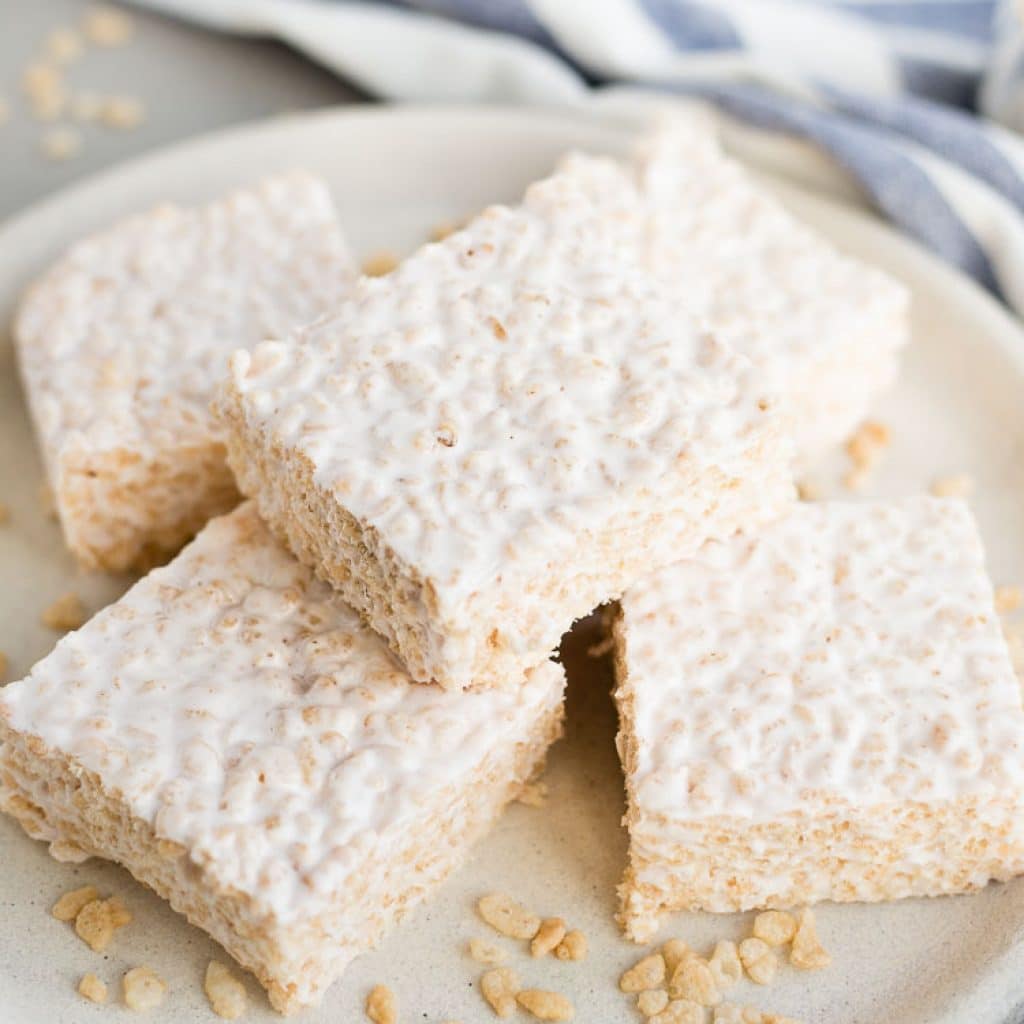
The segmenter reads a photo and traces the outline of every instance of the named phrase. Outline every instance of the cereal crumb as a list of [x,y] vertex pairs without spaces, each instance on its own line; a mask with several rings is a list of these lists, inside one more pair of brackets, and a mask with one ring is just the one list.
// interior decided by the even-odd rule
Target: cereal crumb
[[217,961],[210,961],[205,974],[204,989],[214,1013],[223,1019],[235,1020],[242,1016],[246,1007],[246,991],[244,985],[230,970],[227,966]]
[[753,935],[773,947],[785,945],[791,941],[796,931],[796,920],[792,915],[783,911],[770,910],[761,913],[756,916],[753,927]]
[[637,1007],[641,1014],[646,1017],[654,1016],[665,1009],[669,1001],[668,993],[663,989],[650,989],[639,993],[637,997]]
[[519,978],[511,968],[502,967],[493,969],[483,974],[480,980],[482,994],[497,1016],[501,1018],[508,1018],[515,1012],[516,1002],[516,996],[520,988]]
[[632,967],[624,972],[620,978],[619,985],[621,991],[628,993],[637,993],[644,990],[659,987],[664,983],[666,975],[666,965],[662,954],[656,953],[643,958]]
[[743,969],[735,942],[728,940],[721,940],[716,945],[708,963],[716,984],[720,991],[726,991],[743,979]]
[[79,596],[74,592],[68,592],[57,599],[43,611],[41,619],[45,626],[56,631],[67,631],[79,628],[85,620],[86,616]]
[[397,267],[399,262],[398,258],[392,251],[383,250],[373,254],[366,259],[362,266],[362,271],[365,275],[373,277],[384,276],[390,273]]
[[487,965],[495,965],[504,962],[507,958],[507,952],[503,948],[488,940],[479,938],[472,938],[468,945],[469,954],[476,962]]
[[80,56],[84,48],[79,34],[69,27],[58,27],[51,31],[47,37],[45,45],[46,54],[50,59],[59,64],[66,64],[72,62]]
[[108,127],[125,130],[132,129],[141,124],[145,117],[145,107],[139,99],[129,96],[112,96],[102,101],[98,113],[98,119]]
[[858,490],[862,488],[880,460],[883,452],[891,442],[889,427],[876,421],[865,421],[846,443],[846,452],[852,463],[853,467],[844,480],[844,485],[850,490]]
[[587,957],[588,945],[585,934],[576,929],[569,931],[555,950],[555,955],[559,960],[568,961],[582,961]]
[[1017,585],[1000,585],[995,588],[995,608],[998,613],[1005,614],[1017,610],[1024,601],[1024,594]]
[[60,897],[51,909],[52,916],[58,920],[66,922],[73,921],[86,905],[99,899],[99,893],[93,885],[88,885],[68,892]]
[[671,977],[682,961],[693,952],[683,939],[675,938],[665,941],[661,948],[661,953],[665,961],[667,977]]
[[132,1010],[148,1010],[156,1008],[163,1002],[168,986],[156,973],[146,966],[139,966],[126,972],[123,978],[123,994],[125,1005]]
[[94,1003],[105,1003],[107,998],[107,985],[93,973],[86,973],[81,979],[78,985],[78,992],[86,999]]
[[525,989],[517,993],[517,1002],[532,1015],[539,1020],[553,1022],[564,1022],[572,1020],[574,1015],[574,1007],[567,997],[557,992],[539,989]]
[[87,11],[83,22],[84,32],[89,41],[99,46],[112,47],[124,45],[132,36],[134,29],[132,19],[124,12],[112,6],[102,4],[90,7]]
[[689,1000],[704,1007],[717,1005],[722,999],[709,964],[699,956],[691,953],[679,963],[669,982],[669,995],[674,999]]
[[713,1019],[713,1024],[765,1024],[765,1015],[755,1007],[728,1003],[724,1003],[716,1008]]
[[749,977],[757,984],[764,985],[770,984],[776,976],[778,965],[778,959],[772,948],[762,939],[755,937],[745,939],[739,944],[738,951],[740,959]]
[[367,1018],[375,1024],[396,1024],[397,1018],[397,1008],[394,994],[387,986],[377,985],[372,989],[367,998],[365,1008]]
[[653,1017],[649,1018],[648,1024],[704,1024],[705,1016],[704,1008],[691,1000],[683,999],[671,1000],[664,1010]]
[[75,929],[77,934],[95,952],[103,952],[109,945],[116,931],[130,922],[132,917],[118,897],[112,897],[106,900],[93,900],[85,904],[79,911],[75,918]]
[[970,497],[974,489],[974,481],[968,474],[959,474],[950,476],[937,478],[931,483],[930,490],[932,495],[940,497],[951,497],[966,498]]
[[56,162],[68,160],[77,155],[81,147],[81,136],[77,129],[66,126],[61,126],[48,131],[43,135],[40,143],[41,151],[48,160]]
[[803,501],[815,501],[820,500],[823,496],[823,490],[819,483],[812,480],[807,479],[796,482],[798,497]]
[[511,938],[524,939],[531,939],[536,935],[541,923],[540,918],[530,912],[506,895],[499,893],[492,893],[481,898],[478,903],[478,911],[482,919],[499,933]]
[[832,959],[822,945],[817,933],[815,916],[809,907],[800,912],[797,929],[792,941],[790,956],[790,963],[799,969],[810,970],[820,969],[830,965]]
[[536,808],[543,807],[546,803],[549,794],[547,784],[543,782],[525,783],[517,797],[518,802],[527,806]]
[[542,921],[538,930],[531,943],[530,951],[532,957],[537,958],[543,957],[554,951],[566,936],[566,926],[564,920],[560,918],[547,918]]

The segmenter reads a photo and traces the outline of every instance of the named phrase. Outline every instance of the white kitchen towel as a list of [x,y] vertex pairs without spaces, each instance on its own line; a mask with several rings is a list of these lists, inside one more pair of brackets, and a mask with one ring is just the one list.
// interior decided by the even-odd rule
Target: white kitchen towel
[[141,3],[221,30],[282,39],[375,96],[392,100],[586,103],[606,85],[620,83],[701,97],[756,125],[805,138],[823,148],[860,181],[884,215],[943,258],[964,270],[1019,312],[1024,312],[1024,140],[1003,124],[1024,124],[1024,37],[1018,0],[379,0],[135,0]]

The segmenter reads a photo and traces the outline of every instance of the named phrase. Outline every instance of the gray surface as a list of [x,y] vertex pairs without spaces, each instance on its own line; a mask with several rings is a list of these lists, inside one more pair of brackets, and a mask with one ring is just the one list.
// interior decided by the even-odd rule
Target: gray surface
[[87,0],[0,0],[0,96],[11,106],[11,118],[0,127],[0,221],[9,218],[34,201],[93,172],[149,150],[231,124],[293,111],[354,101],[360,97],[331,74],[275,42],[227,37],[131,8],[137,32],[125,47],[103,50],[92,47],[68,69],[67,80],[74,87],[92,91],[138,96],[147,106],[146,122],[132,131],[117,131],[93,125],[82,126],[84,143],[78,156],[64,163],[49,162],[39,151],[40,137],[49,126],[32,118],[20,90],[20,76],[53,28],[77,24],[88,6]]

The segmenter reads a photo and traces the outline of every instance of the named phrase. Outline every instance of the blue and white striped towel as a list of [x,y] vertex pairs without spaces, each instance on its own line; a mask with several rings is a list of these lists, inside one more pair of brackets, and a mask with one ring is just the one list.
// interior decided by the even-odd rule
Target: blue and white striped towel
[[1024,3],[1019,0],[378,0],[137,0],[224,30],[280,37],[375,95],[390,99],[578,103],[608,83],[628,83],[701,96],[755,125],[800,136],[822,147],[859,180],[881,211],[914,237],[1024,313],[1024,140],[1004,125],[1024,128]]

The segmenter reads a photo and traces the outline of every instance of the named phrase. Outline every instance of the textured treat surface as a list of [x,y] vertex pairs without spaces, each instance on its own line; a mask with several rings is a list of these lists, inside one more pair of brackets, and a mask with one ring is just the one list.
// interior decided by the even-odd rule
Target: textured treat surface
[[383,865],[394,851],[383,847],[384,836],[408,845],[401,825],[418,820],[434,795],[468,783],[497,745],[525,741],[561,699],[562,672],[555,664],[543,664],[515,691],[452,695],[436,687],[413,684],[380,641],[337,596],[273,541],[249,504],[211,523],[173,563],[148,575],[124,597],[67,638],[23,680],[0,690],[0,717],[7,728],[39,739],[98,776],[107,791],[118,794],[128,812],[154,827],[157,838],[182,845],[213,891],[239,891],[280,924],[311,921],[338,896],[338,885],[370,858]]
[[[70,544],[86,563],[130,561],[135,547],[166,535],[198,526],[189,519],[189,504],[230,502],[230,478],[209,409],[211,395],[232,350],[282,335],[296,324],[310,321],[348,289],[354,272],[325,183],[297,171],[271,179],[198,209],[161,206],[74,245],[28,292],[16,317],[15,332],[20,366],[50,480]],[[87,498],[76,489],[80,474],[90,478]],[[102,495],[95,490],[108,475],[114,478]],[[124,480],[139,479],[139,495]]]
[[636,753],[631,789],[643,810],[685,819],[729,815],[756,820],[795,810],[809,814],[840,801],[862,806],[895,801],[943,801],[980,793],[999,793],[1024,783],[1024,711],[997,617],[979,538],[965,502],[920,498],[892,504],[805,503],[755,537],[706,545],[696,558],[657,573],[627,593],[623,607]]
[[[361,280],[346,303],[287,342],[270,342],[236,356],[219,408],[230,425],[232,464],[244,492],[258,495],[262,514],[338,587],[359,579],[345,595],[363,611],[371,568],[356,562],[368,554],[395,571],[383,607],[414,606],[430,620],[424,644],[438,649],[459,628],[515,635],[517,619],[534,599],[543,628],[494,645],[519,652],[526,667],[542,659],[569,625],[648,567],[687,553],[682,539],[674,553],[664,552],[687,528],[691,546],[715,532],[714,511],[738,482],[762,478],[763,506],[773,512],[788,499],[788,452],[758,378],[746,360],[693,326],[681,297],[672,297],[622,248],[615,217],[606,216],[587,178],[565,172],[531,187],[520,207],[493,207],[440,244],[426,246],[385,278]],[[425,677],[465,684],[481,659],[465,649],[434,658]],[[303,504],[313,487],[362,531],[347,552],[335,547],[343,529]],[[591,573],[597,582],[579,587],[575,604],[541,598],[560,573]],[[640,195],[624,171],[610,168],[625,199],[640,204]],[[402,658],[414,673],[423,668],[405,649]],[[384,613],[373,626],[389,635]],[[737,525],[723,515],[723,533]]]
[[762,373],[765,389],[782,397],[792,420],[799,455],[806,461],[847,436],[877,396],[895,381],[898,352],[909,338],[907,290],[885,274],[838,252],[831,243],[798,221],[737,162],[724,155],[708,118],[698,115],[668,117],[638,144],[630,172],[643,198],[640,217],[617,183],[611,161],[573,153],[562,164],[601,190],[608,210],[617,212],[620,228],[657,278],[684,297],[691,310],[718,337],[752,359]]

